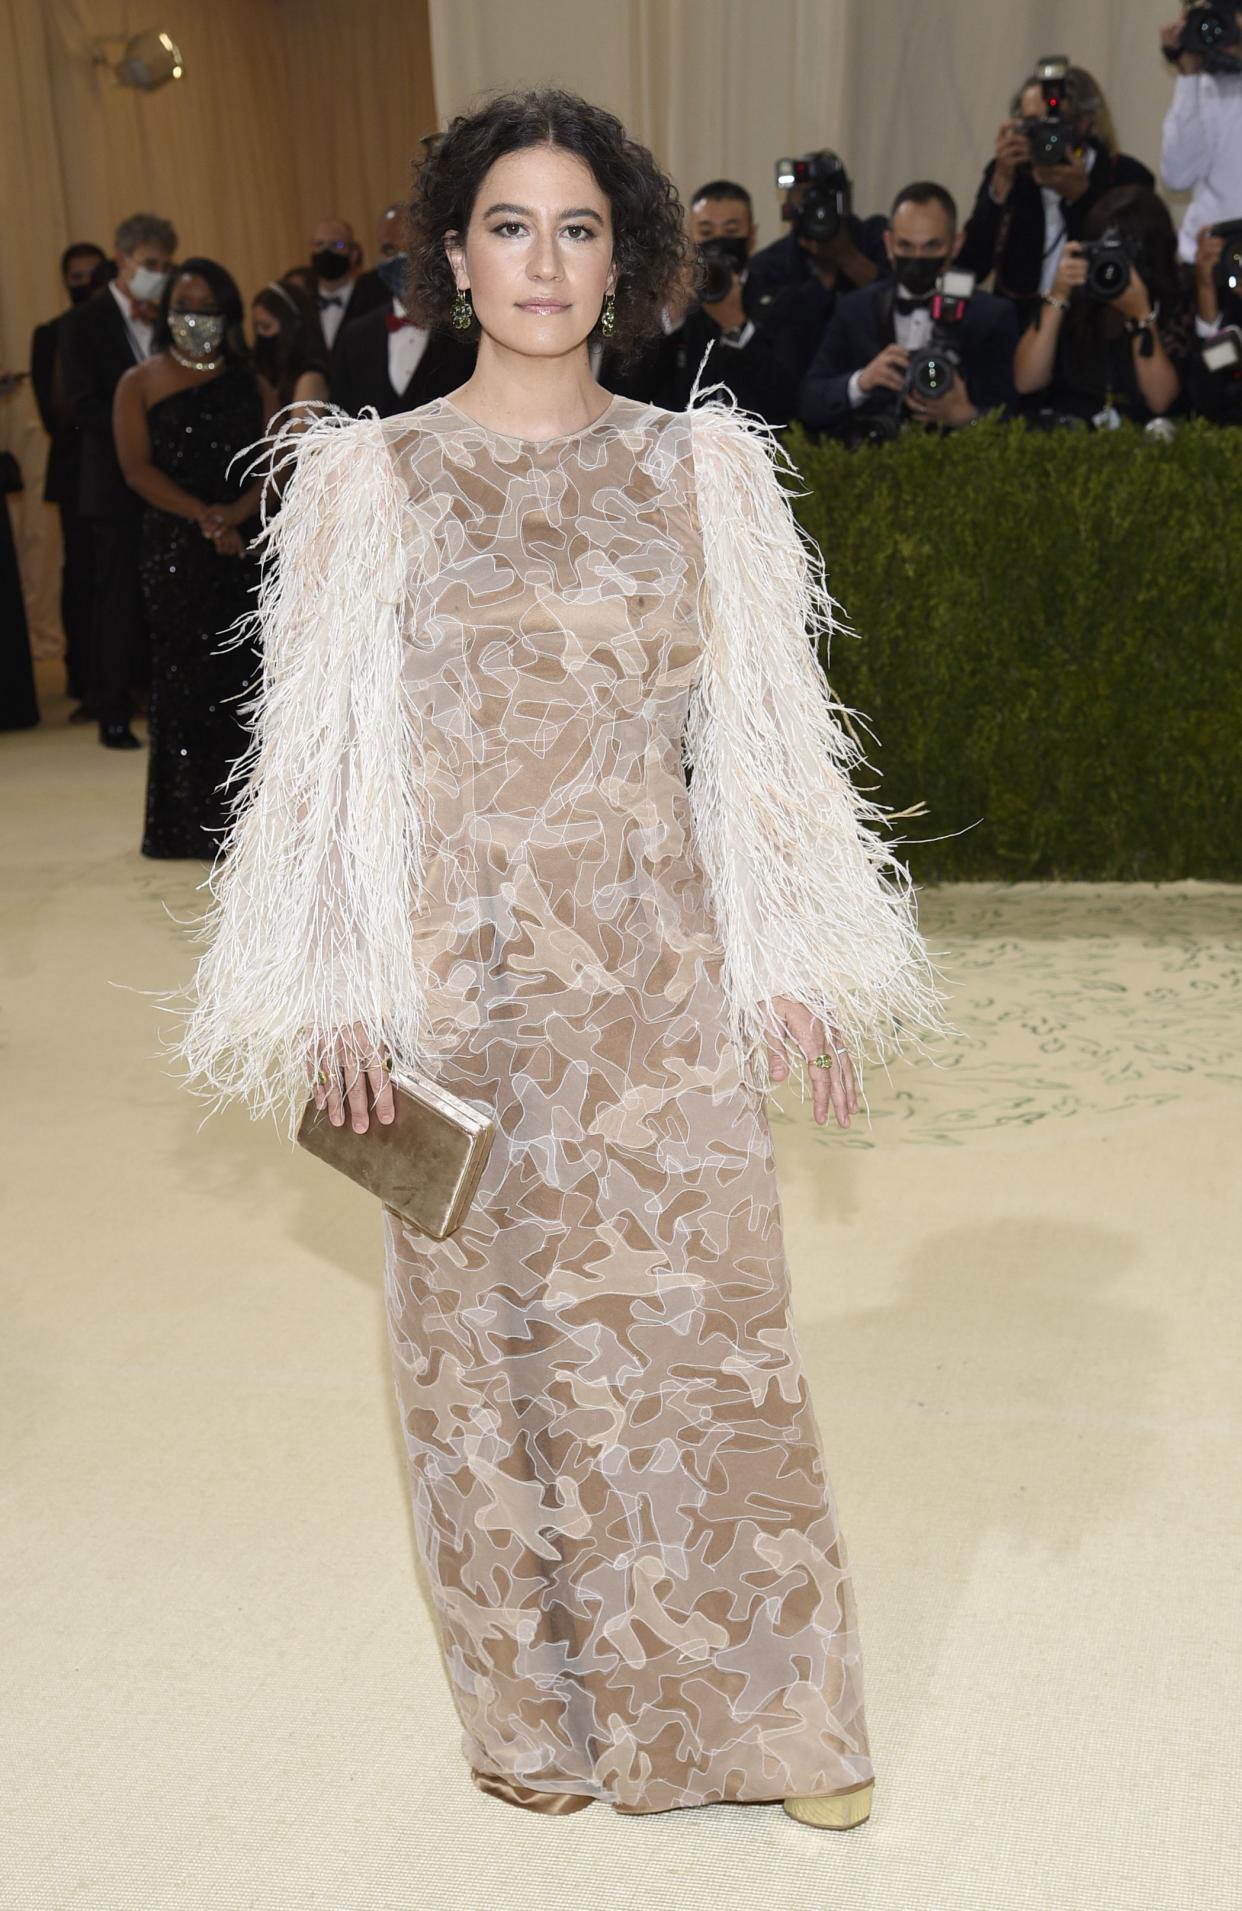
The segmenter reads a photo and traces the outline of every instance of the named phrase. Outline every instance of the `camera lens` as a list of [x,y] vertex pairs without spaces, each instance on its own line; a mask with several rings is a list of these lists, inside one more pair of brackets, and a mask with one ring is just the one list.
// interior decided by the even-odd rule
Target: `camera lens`
[[953,384],[955,373],[950,359],[930,350],[913,365],[910,376],[910,385],[920,396],[931,399],[942,396]]

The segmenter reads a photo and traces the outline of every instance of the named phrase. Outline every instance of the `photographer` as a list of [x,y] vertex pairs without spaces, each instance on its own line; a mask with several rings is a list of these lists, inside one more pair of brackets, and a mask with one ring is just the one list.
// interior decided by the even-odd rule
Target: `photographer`
[[1093,207],[1084,242],[1072,241],[1065,246],[1052,288],[1044,294],[1037,319],[1020,337],[1014,363],[1014,380],[1019,393],[1044,395],[1044,408],[1059,416],[1110,424],[1122,415],[1144,424],[1179,405],[1183,373],[1193,349],[1193,309],[1177,259],[1175,233],[1169,211],[1153,190],[1127,186],[1107,195]]
[[715,346],[704,373],[704,384],[723,382],[741,406],[758,414],[770,425],[784,427],[794,417],[798,379],[763,320],[751,311],[755,296],[748,267],[755,234],[751,198],[745,188],[729,180],[715,180],[699,189],[690,204],[690,231],[699,252],[701,291],[697,302],[690,305],[678,325],[669,314],[671,329],[660,379],[652,401],[669,410],[686,410],[696,374],[709,345]]
[[[806,156],[796,165],[808,176],[782,187],[780,218],[791,229],[752,256],[751,265],[756,296],[765,303],[782,288],[802,285],[814,279],[841,292],[858,289],[872,282],[886,268],[883,241],[886,223],[881,213],[863,220],[852,211],[852,183],[841,158],[826,148]],[[835,220],[808,221],[804,215],[809,199],[834,199],[838,213]],[[777,170],[779,176],[791,163],[779,160]]]
[[1195,268],[1197,349],[1191,353],[1185,376],[1186,393],[1194,410],[1218,423],[1236,426],[1242,423],[1242,220],[1231,220],[1214,227],[1202,226],[1198,237]]
[[[1093,207],[1108,192],[1122,186],[1155,186],[1153,174],[1137,160],[1118,152],[1111,115],[1099,85],[1085,69],[1049,59],[1025,82],[1011,101],[1011,113],[998,130],[995,155],[986,168],[966,230],[959,263],[982,280],[994,272],[994,291],[1015,302],[1022,327],[1037,315],[1041,295],[1052,288],[1065,242],[1082,237]],[[1054,163],[1038,163],[1032,136],[1044,151],[1052,151]]]
[[[1164,183],[1172,190],[1190,190],[1193,194],[1180,226],[1179,253],[1187,265],[1196,262],[1198,234],[1207,226],[1234,216],[1242,205],[1242,8],[1201,5],[1186,8],[1177,21],[1160,30],[1161,49],[1178,74],[1163,125],[1161,167]],[[1186,50],[1197,43],[1203,51]]]
[[798,417],[805,427],[853,439],[892,435],[906,416],[952,431],[974,421],[982,412],[1013,403],[1011,366],[1018,331],[1012,305],[990,294],[974,293],[943,327],[942,344],[957,362],[956,373],[941,397],[922,396],[909,382],[912,357],[936,341],[937,283],[960,249],[955,202],[945,188],[933,182],[916,182],[898,193],[885,236],[888,274],[874,285],[842,298],[799,391]]

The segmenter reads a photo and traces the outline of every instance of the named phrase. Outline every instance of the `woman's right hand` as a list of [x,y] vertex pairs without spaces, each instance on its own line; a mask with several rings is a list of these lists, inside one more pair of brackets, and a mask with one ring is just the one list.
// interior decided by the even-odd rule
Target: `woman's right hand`
[[1020,131],[1020,121],[1010,118],[1002,122],[998,130],[995,145],[995,162],[990,184],[993,195],[999,201],[1006,201],[1013,186],[1017,168],[1031,159],[1029,137]]
[[380,1122],[387,1125],[395,1119],[395,1093],[386,1062],[372,1045],[366,1045],[362,1028],[356,1024],[351,1036],[338,1035],[334,1054],[317,1060],[313,1050],[308,1050],[307,1061],[316,1107],[327,1110],[332,1125],[343,1126],[348,1112],[355,1133],[368,1132],[369,1110],[372,1105]]
[[1073,291],[1086,283],[1089,262],[1083,257],[1078,242],[1068,241],[1063,249],[1051,290],[1054,295],[1068,300]]

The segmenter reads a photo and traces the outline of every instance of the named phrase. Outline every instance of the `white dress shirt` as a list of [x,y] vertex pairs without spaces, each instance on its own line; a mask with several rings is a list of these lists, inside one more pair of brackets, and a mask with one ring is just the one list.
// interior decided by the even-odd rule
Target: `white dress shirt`
[[[388,333],[388,376],[394,391],[399,397],[405,392],[425,351],[430,335],[428,330],[411,323]],[[406,307],[395,296],[392,300],[392,311],[397,316],[406,317]]]
[[[1039,287],[1041,294],[1050,291],[1054,282],[1068,236],[1063,199],[1054,188],[1040,187],[1044,216],[1044,248]],[[1088,176],[1093,169],[1097,155],[1095,147],[1087,146],[1084,153],[1084,162]]]
[[321,280],[317,280],[318,297],[338,299],[340,303],[319,309],[319,318],[325,341],[329,349],[333,347],[337,334],[344,319],[356,280],[337,281],[335,288]]
[[1172,190],[1193,190],[1180,227],[1179,252],[1182,259],[1193,263],[1200,228],[1242,215],[1242,75],[1196,74],[1178,74],[1163,125],[1161,168],[1164,183]]
[[[930,342],[933,326],[932,314],[929,306],[917,306],[904,312],[899,303],[894,303],[895,343],[910,352],[921,350]],[[871,394],[864,390],[860,382],[864,366],[853,373],[848,381],[847,394],[851,407],[859,408]]]
[[121,313],[136,361],[140,362],[151,356],[153,331],[153,323],[132,316],[128,295],[121,290],[116,281],[111,280],[108,287]]

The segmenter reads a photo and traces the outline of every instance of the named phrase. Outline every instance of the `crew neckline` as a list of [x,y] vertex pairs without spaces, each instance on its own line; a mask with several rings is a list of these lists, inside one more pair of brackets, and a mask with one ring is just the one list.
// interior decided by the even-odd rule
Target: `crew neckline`
[[452,411],[462,422],[489,437],[500,439],[508,443],[538,448],[568,443],[586,435],[597,428],[607,420],[620,400],[620,394],[613,394],[608,405],[594,420],[572,432],[541,439],[528,438],[502,432],[492,427],[487,426],[467,413],[447,395],[441,395],[440,404]]

